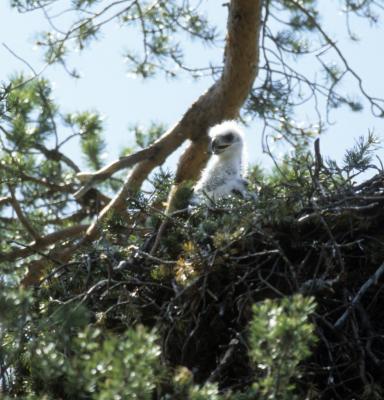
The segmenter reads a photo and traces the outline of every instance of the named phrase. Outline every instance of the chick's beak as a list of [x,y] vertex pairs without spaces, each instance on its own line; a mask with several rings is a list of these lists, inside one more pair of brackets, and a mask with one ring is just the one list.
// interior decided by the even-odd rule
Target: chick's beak
[[229,148],[229,144],[220,143],[217,139],[214,139],[214,140],[210,142],[210,148],[211,154],[217,154],[215,155],[222,153],[228,146]]

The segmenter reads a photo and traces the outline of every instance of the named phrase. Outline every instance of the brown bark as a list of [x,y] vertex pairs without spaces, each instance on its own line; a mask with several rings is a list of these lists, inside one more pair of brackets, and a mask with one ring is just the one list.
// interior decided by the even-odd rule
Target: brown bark
[[175,180],[177,184],[187,180],[196,180],[207,160],[207,154],[204,150],[206,146],[206,136],[208,128],[224,120],[236,118],[251,89],[258,72],[259,50],[259,37],[261,25],[261,1],[237,0],[239,1],[231,1],[227,26],[227,38],[224,56],[225,60],[223,73],[221,79],[214,84],[192,107],[186,115],[185,123],[191,126],[196,125],[197,129],[192,139],[195,139],[180,159]]
[[[186,151],[180,160],[176,176],[176,183],[191,179],[196,179],[207,160],[206,146],[208,128],[224,120],[236,118],[251,89],[258,70],[259,50],[259,36],[261,25],[261,6],[262,0],[251,1],[247,0],[232,0],[229,9],[226,46],[224,56],[224,68],[221,78],[205,93],[195,102],[173,129],[168,132],[165,136],[172,136],[176,146],[173,150],[179,147],[179,140],[191,139],[193,143]],[[161,164],[170,153],[167,148],[162,148],[156,156],[137,165],[127,182],[127,186],[137,190],[152,169]]]

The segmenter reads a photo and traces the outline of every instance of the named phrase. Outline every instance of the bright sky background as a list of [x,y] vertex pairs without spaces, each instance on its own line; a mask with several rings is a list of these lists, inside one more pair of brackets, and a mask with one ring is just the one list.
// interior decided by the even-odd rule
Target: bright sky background
[[[54,96],[64,111],[99,110],[105,117],[105,137],[107,144],[106,162],[114,160],[122,147],[129,146],[132,142],[128,127],[137,123],[146,126],[152,121],[173,125],[183,114],[194,100],[211,85],[212,80],[205,78],[197,81],[185,76],[175,80],[167,80],[161,76],[147,81],[127,75],[122,55],[125,49],[135,46],[137,39],[133,33],[115,24],[110,24],[104,32],[100,40],[80,55],[72,55],[68,64],[81,72],[83,78],[75,81],[59,66],[50,66],[43,75],[54,82]],[[351,65],[363,78],[367,91],[374,96],[384,97],[384,54],[383,50],[384,26],[381,22],[379,28],[372,27],[365,21],[358,20],[353,23],[354,29],[361,39],[357,44],[348,40],[345,28],[345,17],[340,13],[335,12],[331,1],[320,1],[329,7],[322,10],[324,14],[323,22],[328,31],[336,34],[338,44],[343,50]],[[0,42],[4,43],[20,56],[26,60],[38,71],[44,66],[42,54],[34,45],[35,34],[43,29],[48,29],[47,24],[41,12],[20,14],[15,10],[11,10],[7,0],[1,0],[0,5]],[[351,113],[345,107],[332,113],[332,118],[335,122],[321,138],[321,148],[324,155],[340,160],[346,148],[351,147],[358,136],[367,134],[370,129],[384,140],[384,121],[373,117],[367,106],[362,113]],[[252,121],[246,130],[251,163],[257,161],[270,166],[270,161],[261,154],[260,122]],[[24,64],[7,51],[4,47],[0,45],[0,79],[4,81],[14,72],[23,70],[29,72]],[[203,51],[195,45],[188,44],[186,56],[196,64],[205,65],[204,61],[209,58],[220,61],[222,57],[221,50],[214,48],[207,48]],[[205,0],[208,17],[216,23],[221,32],[225,32],[226,8],[221,6],[223,1]],[[74,157],[79,159],[79,150],[75,144],[65,149]],[[173,155],[167,165],[173,169],[177,155]],[[314,66],[308,64],[309,71],[314,70]],[[384,151],[379,152],[384,160]],[[311,110],[307,110],[310,119]],[[351,93],[358,93],[354,88]]]

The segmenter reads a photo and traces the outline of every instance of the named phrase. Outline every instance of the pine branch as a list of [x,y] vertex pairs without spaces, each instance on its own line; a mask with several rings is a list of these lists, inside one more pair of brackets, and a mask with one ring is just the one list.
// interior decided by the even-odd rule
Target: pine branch
[[37,244],[40,240],[40,234],[37,232],[23,212],[19,203],[16,198],[15,194],[14,189],[11,185],[8,185],[9,190],[11,195],[11,203],[14,210],[20,222],[35,241]]
[[7,261],[14,261],[20,258],[24,258],[30,256],[36,252],[48,247],[61,241],[75,238],[81,234],[86,231],[89,225],[84,225],[80,224],[82,225],[77,225],[54,232],[43,237],[40,237],[38,241],[34,241],[26,245],[22,248],[19,248],[7,253],[0,253],[0,262]]

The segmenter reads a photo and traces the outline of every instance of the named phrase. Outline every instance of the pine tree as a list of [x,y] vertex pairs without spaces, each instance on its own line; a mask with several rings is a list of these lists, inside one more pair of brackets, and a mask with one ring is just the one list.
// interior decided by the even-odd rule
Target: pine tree
[[[121,159],[105,167],[101,156],[108,136],[99,113],[84,109],[64,113],[52,97],[51,83],[42,76],[16,74],[0,87],[0,232],[0,389],[4,398],[33,399],[319,399],[340,398],[379,399],[383,397],[382,361],[384,348],[380,283],[383,278],[383,173],[374,156],[380,141],[371,133],[360,138],[342,161],[323,160],[319,142],[312,139],[324,129],[322,122],[304,129],[294,121],[304,99],[314,103],[322,121],[332,108],[347,106],[354,112],[362,111],[362,104],[342,91],[341,84],[348,75],[358,83],[361,96],[377,116],[383,117],[383,101],[369,94],[335,42],[322,26],[320,5],[314,0],[229,1],[223,65],[195,69],[185,64],[181,37],[185,34],[203,44],[218,44],[221,37],[195,1],[110,1],[78,0],[68,2],[67,31],[41,33],[38,40],[48,64],[60,63],[74,78],[78,75],[66,63],[73,44],[81,52],[100,36],[105,25],[117,22],[135,29],[143,44],[142,53],[126,52],[129,71],[146,79],[162,72],[168,77],[209,74],[215,78],[212,87],[198,99],[172,128],[153,123],[147,130],[133,125],[136,144],[123,150]],[[187,208],[192,185],[206,163],[207,129],[219,121],[236,117],[258,118],[265,122],[264,147],[269,153],[268,140],[287,141],[290,150],[269,173],[255,165],[250,174],[250,190],[259,190],[258,199],[227,198],[210,207]],[[297,63],[312,55],[318,41],[323,51],[334,52],[336,64],[319,57],[322,79],[316,82],[301,73]],[[349,18],[362,16],[374,24],[382,7],[374,0],[359,2],[344,0],[343,5]],[[20,12],[45,11],[48,20],[57,12],[55,0],[10,0]],[[180,159],[174,175],[160,168],[167,157],[189,139],[191,143]],[[84,160],[73,160],[63,149],[68,140],[78,141]],[[360,184],[355,182],[367,173],[378,174]],[[81,162],[94,172],[81,171]],[[142,190],[144,181],[150,190]]]

